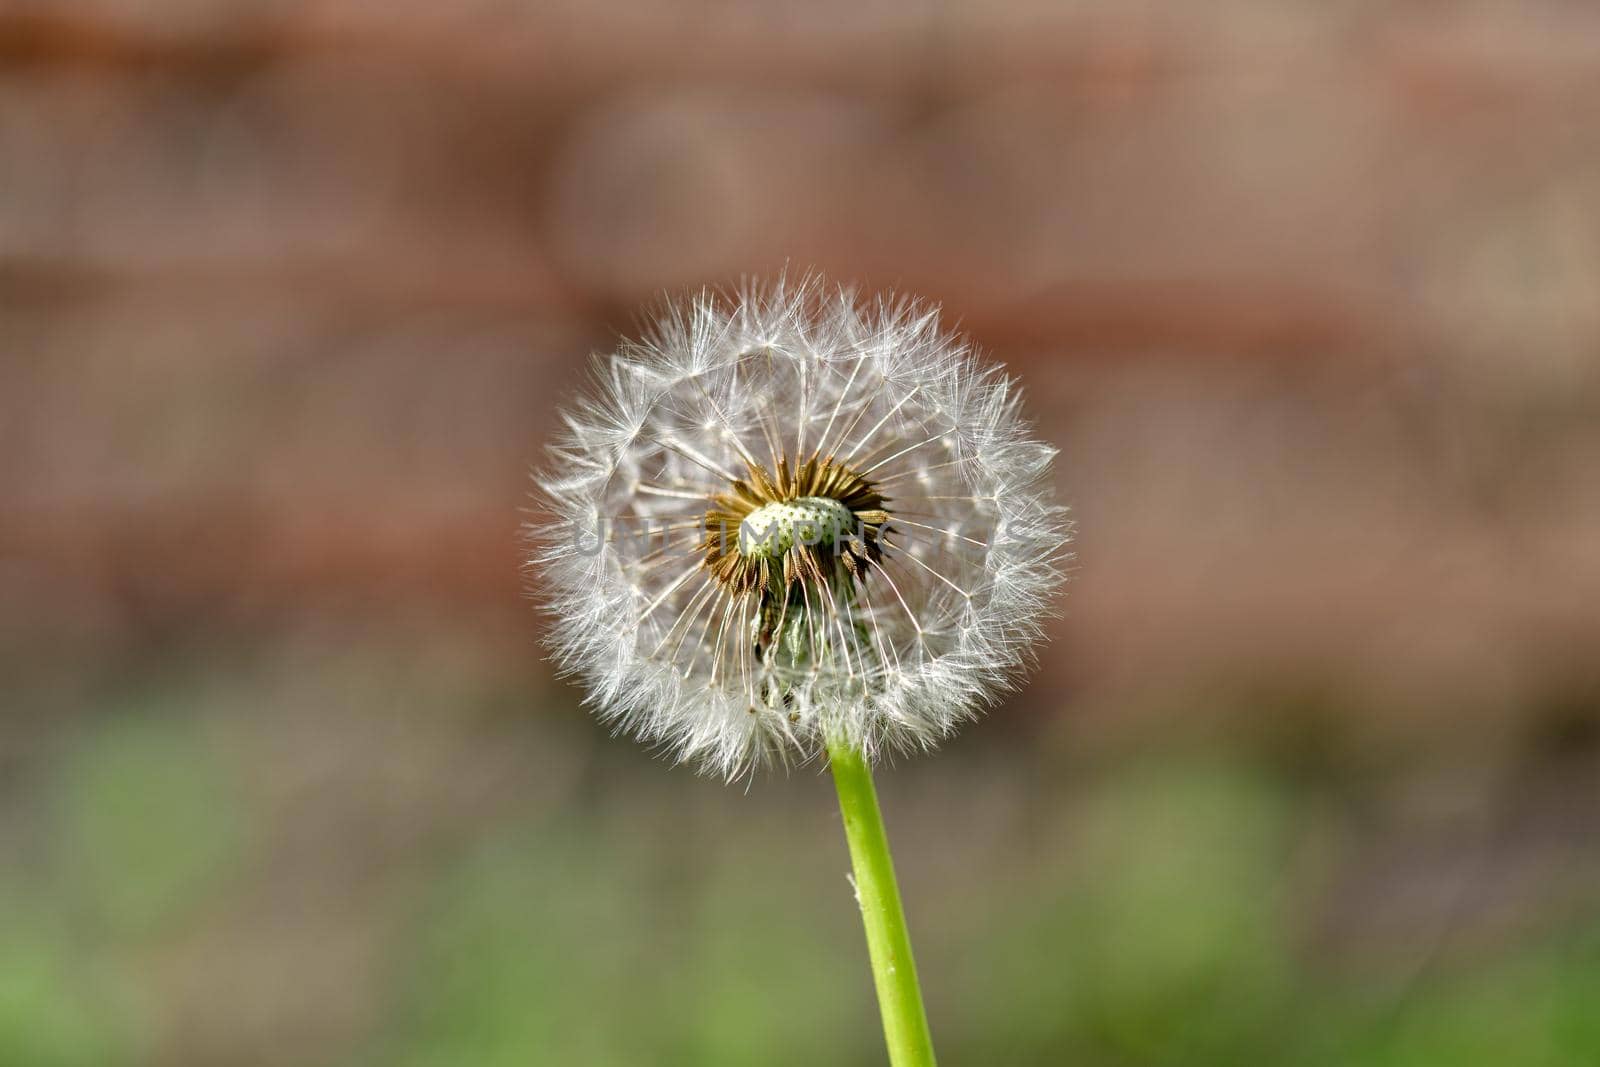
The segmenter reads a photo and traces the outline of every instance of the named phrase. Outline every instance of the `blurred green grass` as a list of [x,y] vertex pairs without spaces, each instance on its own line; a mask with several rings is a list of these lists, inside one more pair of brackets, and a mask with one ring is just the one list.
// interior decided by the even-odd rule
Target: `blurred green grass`
[[[370,1065],[875,1064],[882,1059],[874,1004],[827,780],[810,767],[743,787],[704,781],[605,736],[556,692],[545,715],[528,715],[522,682],[469,685],[473,665],[356,654],[282,676],[244,665],[105,690],[103,705],[64,732],[11,813],[16,847],[0,865],[0,1063],[52,1066],[285,1062]],[[946,1063],[1161,1065],[1285,1064],[1420,1067],[1462,1062],[1553,1067],[1600,1062],[1600,926],[1587,906],[1488,942],[1463,958],[1433,960],[1426,931],[1417,934],[1421,965],[1404,974],[1357,953],[1347,960],[1308,931],[1336,886],[1325,844],[1347,814],[1294,759],[1213,740],[1107,753],[1073,764],[1003,733],[881,775],[941,1055]],[[349,706],[291,710],[309,692],[338,693]]]

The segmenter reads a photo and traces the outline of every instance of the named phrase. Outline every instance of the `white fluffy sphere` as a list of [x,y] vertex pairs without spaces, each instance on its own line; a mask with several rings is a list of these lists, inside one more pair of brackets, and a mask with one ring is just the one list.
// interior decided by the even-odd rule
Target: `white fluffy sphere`
[[548,518],[531,528],[536,591],[553,617],[550,642],[559,665],[582,679],[599,714],[621,729],[727,777],[764,763],[820,756],[828,738],[844,739],[870,756],[933,745],[1016,683],[1043,639],[1042,623],[1059,583],[1071,526],[1049,483],[1053,448],[1031,438],[1013,379],[976,359],[966,339],[940,329],[936,309],[904,298],[862,304],[850,290],[780,281],[664,307],[646,336],[598,363],[593,388],[565,412],[566,429],[538,480]]

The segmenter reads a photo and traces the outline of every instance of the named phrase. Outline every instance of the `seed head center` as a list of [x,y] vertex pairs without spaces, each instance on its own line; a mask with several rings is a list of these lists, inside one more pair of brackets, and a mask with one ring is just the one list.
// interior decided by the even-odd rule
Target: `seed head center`
[[734,480],[726,491],[709,497],[701,543],[705,568],[732,596],[756,595],[763,624],[759,645],[771,637],[768,625],[784,615],[794,600],[807,598],[806,584],[824,598],[851,591],[882,558],[882,538],[890,531],[886,500],[869,480],[832,460],[814,455],[794,467],[780,456],[772,473],[753,463],[746,478]]
[[739,524],[738,550],[746,559],[777,561],[797,545],[832,547],[856,533],[859,522],[851,509],[839,501],[828,497],[807,496],[763,505],[750,512]]

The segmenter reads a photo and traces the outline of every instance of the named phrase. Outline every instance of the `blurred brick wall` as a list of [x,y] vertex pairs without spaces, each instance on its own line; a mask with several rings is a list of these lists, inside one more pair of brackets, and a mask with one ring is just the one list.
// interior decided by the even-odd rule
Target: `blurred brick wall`
[[1022,372],[1081,526],[1079,575],[1035,704],[1068,685],[1082,710],[1159,708],[1169,686],[1222,677],[1262,687],[1333,688],[1371,708],[1499,719],[1592,681],[1600,628],[1600,9],[1577,3],[1074,3],[566,4],[102,3],[0,7],[0,624],[12,649],[70,658],[139,650],[167,635],[298,623],[330,614],[423,613],[526,657],[533,623],[519,597],[515,524],[554,399],[657,292],[806,264],[866,286],[899,285],[940,301],[987,349]]

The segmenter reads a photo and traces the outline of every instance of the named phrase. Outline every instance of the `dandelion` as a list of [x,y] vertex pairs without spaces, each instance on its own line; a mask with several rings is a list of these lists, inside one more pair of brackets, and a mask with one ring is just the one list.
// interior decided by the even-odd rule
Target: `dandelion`
[[926,1027],[869,769],[881,755],[931,748],[1017,683],[1039,647],[1070,527],[1047,482],[1054,449],[1030,437],[1013,379],[978,361],[966,339],[940,328],[936,309],[907,298],[863,303],[850,290],[783,281],[664,307],[646,334],[596,365],[592,390],[565,415],[566,427],[539,482],[551,519],[532,530],[540,595],[553,618],[550,640],[557,662],[587,685],[589,702],[617,728],[729,779],[767,764],[828,758],[839,789],[894,1062],[931,1063]]

